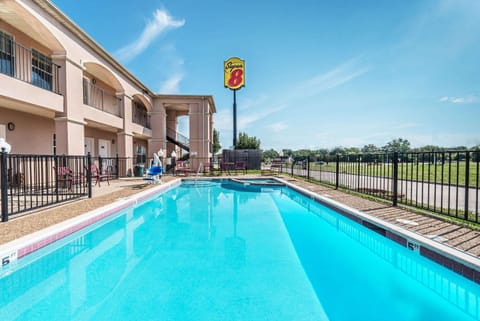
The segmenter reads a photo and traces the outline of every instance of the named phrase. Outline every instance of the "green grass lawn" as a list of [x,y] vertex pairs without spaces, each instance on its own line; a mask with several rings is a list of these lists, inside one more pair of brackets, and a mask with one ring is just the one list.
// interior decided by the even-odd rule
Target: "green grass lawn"
[[[415,180],[429,182],[435,182],[439,183],[452,184],[456,185],[457,183],[461,186],[465,186],[466,170],[466,162],[453,162],[444,164],[420,163],[399,163],[398,170],[398,175],[399,179]],[[351,162],[340,162],[340,173],[358,174],[372,176],[392,177],[392,163],[360,163],[360,167],[357,163]],[[474,162],[470,162],[469,175],[469,187],[478,187],[480,178],[479,176],[479,163]],[[323,165],[319,165],[312,162],[310,165],[310,170],[318,170],[336,172],[336,162],[331,162]]]

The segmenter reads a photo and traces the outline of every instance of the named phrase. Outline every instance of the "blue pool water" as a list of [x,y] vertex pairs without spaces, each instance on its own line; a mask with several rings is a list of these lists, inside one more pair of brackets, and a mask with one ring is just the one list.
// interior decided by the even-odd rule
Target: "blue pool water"
[[92,229],[72,236],[62,244],[52,245],[33,255],[19,261],[17,267],[0,277],[0,321],[17,320],[139,320],[314,320],[347,321],[479,320],[480,290],[478,285],[400,246],[285,187],[246,187],[230,181],[208,181],[197,184],[187,183],[166,192],[139,207],[126,210]]

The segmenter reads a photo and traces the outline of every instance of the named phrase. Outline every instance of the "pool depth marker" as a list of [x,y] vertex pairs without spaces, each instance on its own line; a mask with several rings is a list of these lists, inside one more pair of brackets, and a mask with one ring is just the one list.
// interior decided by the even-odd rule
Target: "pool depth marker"
[[237,147],[237,134],[236,99],[236,91],[241,88],[245,86],[245,61],[237,57],[232,57],[225,61],[224,62],[224,87],[231,89],[233,92],[233,148],[236,149]]

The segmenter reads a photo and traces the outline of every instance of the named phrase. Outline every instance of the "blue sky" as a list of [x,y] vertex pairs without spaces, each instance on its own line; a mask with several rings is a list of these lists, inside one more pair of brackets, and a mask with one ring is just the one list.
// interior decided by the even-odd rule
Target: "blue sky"
[[246,60],[246,87],[237,92],[238,115],[238,130],[261,139],[261,149],[359,147],[369,144],[380,146],[397,137],[408,139],[414,147],[426,145],[455,146],[464,145],[469,147],[480,144],[480,0],[331,1],[309,0],[285,1],[245,1],[151,0],[147,1],[103,0],[53,0],[55,4],[153,91],[162,94],[206,94],[214,96],[217,109],[213,124],[220,132],[222,148],[232,146],[232,92],[223,87],[223,61],[234,55]]

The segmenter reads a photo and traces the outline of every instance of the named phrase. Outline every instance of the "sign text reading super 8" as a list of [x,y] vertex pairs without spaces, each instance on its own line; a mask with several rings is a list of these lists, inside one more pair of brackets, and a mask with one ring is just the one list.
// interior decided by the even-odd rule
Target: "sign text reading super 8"
[[224,86],[232,90],[236,90],[241,88],[245,86],[245,62],[239,58],[233,57],[224,62]]

